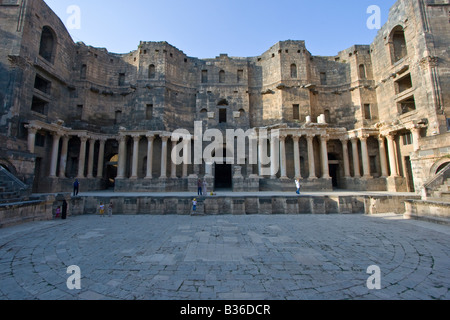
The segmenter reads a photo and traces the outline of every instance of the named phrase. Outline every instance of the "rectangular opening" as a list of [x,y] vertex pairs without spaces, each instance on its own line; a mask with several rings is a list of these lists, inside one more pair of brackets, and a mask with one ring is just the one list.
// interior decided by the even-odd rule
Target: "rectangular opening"
[[446,119],[447,127],[447,131],[450,131],[450,118],[448,118]]
[[201,78],[201,82],[203,83],[207,83],[208,81],[208,71],[206,70],[202,70]]
[[116,111],[115,114],[115,124],[120,124],[121,122],[122,116],[122,112],[120,111]]
[[87,66],[88,65],[84,64],[81,66],[80,73],[80,79],[86,79]]
[[327,76],[325,72],[321,72],[320,75],[320,81],[321,85],[327,85]]
[[223,108],[221,109],[219,109],[219,123],[226,123],[227,121],[227,110]]
[[124,86],[125,84],[125,73],[120,73],[119,76],[118,85],[120,86]]
[[46,114],[48,102],[34,96],[33,95],[31,110],[38,113],[46,115],[44,114]]
[[45,142],[46,136],[38,132],[36,135],[35,142],[35,146],[38,147],[43,147],[45,146]]
[[153,116],[153,104],[147,104],[146,107],[146,120],[151,120]]
[[411,96],[399,102],[398,103],[398,109],[400,114],[403,114],[416,110],[416,108],[414,96]]
[[44,93],[49,94],[50,94],[51,86],[51,82],[38,75],[36,75],[35,80],[34,88]]
[[396,81],[395,82],[395,86],[396,94],[402,93],[403,92],[411,88],[412,88],[413,85],[412,84],[411,75],[409,74],[404,77]]
[[293,119],[296,120],[300,120],[300,113],[299,106],[298,104],[294,104],[293,107]]
[[403,145],[412,145],[413,143],[413,138],[411,133],[405,133],[407,134],[403,134],[402,137]]
[[371,105],[369,104],[364,104],[364,119],[368,120],[372,119],[371,112]]
[[240,83],[243,81],[244,74],[243,70],[238,70],[237,77],[237,82]]
[[83,109],[83,105],[77,105],[76,112],[76,117],[81,120],[82,119]]

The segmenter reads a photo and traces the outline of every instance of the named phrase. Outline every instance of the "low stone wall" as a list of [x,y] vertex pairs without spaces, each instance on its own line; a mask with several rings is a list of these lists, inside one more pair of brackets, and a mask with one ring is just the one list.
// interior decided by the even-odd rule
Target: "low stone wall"
[[0,205],[0,228],[12,226],[32,221],[40,221],[51,220],[53,216],[53,206],[55,199],[52,195],[43,200],[39,200],[27,201],[17,203],[5,204]]
[[[401,196],[382,196],[378,197],[370,196],[331,196],[248,196],[244,197],[236,196],[218,196],[198,197],[197,213],[211,215],[229,214],[234,215],[267,214],[363,214],[392,213],[403,214],[405,210],[404,202],[407,197]],[[192,197],[166,196],[155,197],[151,196],[110,197],[96,195],[82,198],[84,203],[78,205],[83,208],[83,214],[97,214],[100,202],[107,204],[112,201],[114,207],[113,214],[142,214],[165,215],[170,214],[187,215],[191,214]]]
[[405,219],[412,219],[428,221],[443,224],[450,225],[450,203],[446,202],[423,200],[406,200],[405,203],[406,210],[404,215]]

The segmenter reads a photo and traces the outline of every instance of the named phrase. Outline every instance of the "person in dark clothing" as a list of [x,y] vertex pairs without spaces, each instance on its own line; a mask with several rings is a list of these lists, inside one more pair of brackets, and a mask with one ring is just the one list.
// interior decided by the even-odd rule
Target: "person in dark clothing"
[[77,196],[79,191],[79,186],[80,184],[78,180],[79,179],[75,179],[75,181],[73,185],[74,188],[73,193],[74,196]]
[[203,184],[201,179],[198,179],[198,194],[199,196],[203,195]]
[[68,205],[66,200],[63,200],[62,211],[62,218],[64,221],[67,217],[67,211]]

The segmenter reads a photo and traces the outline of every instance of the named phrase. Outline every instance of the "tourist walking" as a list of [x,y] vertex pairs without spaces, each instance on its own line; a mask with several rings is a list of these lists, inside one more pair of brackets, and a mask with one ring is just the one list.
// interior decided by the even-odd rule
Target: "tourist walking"
[[300,180],[298,177],[296,180],[295,178],[295,182],[297,190],[296,193],[299,194],[300,194],[300,189],[301,187]]
[[76,196],[77,196],[79,192],[79,188],[80,184],[78,180],[79,179],[75,179],[73,186],[73,195]]
[[99,212],[101,217],[105,216],[104,215],[105,206],[102,201],[99,206]]
[[197,185],[198,187],[198,196],[199,196],[203,195],[203,190],[202,192],[203,186],[203,184],[201,179],[198,179]]
[[108,216],[111,217],[112,217],[113,208],[113,204],[114,203],[110,202],[108,208]]

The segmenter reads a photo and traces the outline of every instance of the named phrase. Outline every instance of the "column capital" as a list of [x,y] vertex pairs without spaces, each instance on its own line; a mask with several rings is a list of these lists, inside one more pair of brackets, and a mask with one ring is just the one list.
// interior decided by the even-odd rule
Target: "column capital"
[[280,134],[279,137],[280,141],[283,141],[284,142],[287,136],[287,135],[283,133],[284,134]]
[[347,143],[350,139],[347,137],[342,137],[338,139],[342,142],[340,143]]
[[120,135],[117,139],[117,141],[122,142],[127,142],[128,138],[128,136],[124,135]]
[[382,134],[378,134],[377,137],[377,138],[380,142],[384,142],[384,140],[386,137],[386,136]]
[[171,136],[169,135],[162,135],[160,136],[163,142],[167,142]]
[[139,142],[141,139],[142,138],[140,134],[132,134],[131,136],[134,142]]
[[322,141],[328,141],[330,139],[330,135],[326,134],[324,134],[320,135],[321,142]]
[[312,140],[316,135],[311,133],[309,133],[305,135],[308,140]]
[[362,141],[367,141],[367,139],[371,136],[368,134],[363,134],[359,136],[359,139]]
[[37,132],[38,131],[42,129],[42,127],[32,124],[27,124],[29,125],[25,125],[25,127],[28,131],[29,133],[36,134]]
[[147,134],[145,135],[147,139],[148,140],[153,142],[155,139],[156,138],[154,134]]
[[86,142],[88,141],[90,137],[86,135],[80,135],[82,136],[78,136],[81,141],[82,142]]
[[395,134],[393,133],[388,133],[386,136],[387,139],[391,141],[394,141],[395,137]]
[[301,138],[301,134],[299,135],[292,135],[292,138],[294,142],[299,142],[300,138]]

